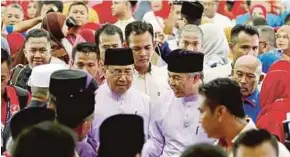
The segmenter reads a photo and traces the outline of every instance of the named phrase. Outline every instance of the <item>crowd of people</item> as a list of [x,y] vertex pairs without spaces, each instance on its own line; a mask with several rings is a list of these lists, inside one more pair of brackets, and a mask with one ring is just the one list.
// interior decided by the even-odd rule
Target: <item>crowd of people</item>
[[148,1],[117,0],[107,1],[97,0],[93,1],[85,0],[65,1],[67,0],[37,1],[3,0],[1,6],[1,154],[6,157],[162,157],[290,157],[290,3],[282,0],[270,1],[219,1],[215,0],[189,1],[164,1],[160,0]]

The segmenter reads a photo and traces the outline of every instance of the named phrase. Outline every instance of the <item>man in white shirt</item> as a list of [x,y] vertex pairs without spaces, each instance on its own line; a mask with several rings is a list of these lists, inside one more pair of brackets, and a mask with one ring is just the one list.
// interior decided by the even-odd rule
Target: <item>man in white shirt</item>
[[229,18],[221,14],[217,13],[218,3],[218,1],[216,0],[204,0],[202,1],[204,8],[204,17],[203,15],[204,20],[205,20],[212,23],[219,25],[223,28],[230,27],[232,26],[232,23]]
[[155,66],[151,63],[151,59],[153,55],[155,46],[154,41],[154,34],[152,25],[143,21],[134,21],[126,26],[125,32],[126,45],[132,49],[135,63],[135,70],[133,84],[134,88],[147,94],[151,97],[152,101],[155,101],[160,95],[162,93],[169,90],[169,86],[167,82],[167,75],[165,69]]
[[112,8],[112,15],[116,17],[118,20],[114,25],[118,26],[122,31],[124,35],[125,26],[131,22],[135,21],[134,16],[133,18],[132,8],[136,5],[137,1],[132,0],[113,0],[111,8]]

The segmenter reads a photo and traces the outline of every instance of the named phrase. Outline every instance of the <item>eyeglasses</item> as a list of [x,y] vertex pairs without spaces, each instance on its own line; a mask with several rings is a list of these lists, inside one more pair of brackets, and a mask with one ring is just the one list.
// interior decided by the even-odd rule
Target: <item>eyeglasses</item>
[[109,71],[113,76],[117,77],[121,77],[123,75],[127,76],[127,77],[132,75],[133,73],[133,71],[131,70],[125,70],[124,72],[120,70],[109,70]]

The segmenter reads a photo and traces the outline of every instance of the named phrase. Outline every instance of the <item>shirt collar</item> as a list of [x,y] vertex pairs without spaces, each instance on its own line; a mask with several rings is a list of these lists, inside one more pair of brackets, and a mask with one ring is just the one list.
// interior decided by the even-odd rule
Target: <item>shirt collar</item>
[[[238,138],[241,134],[245,132],[253,129],[257,129],[256,125],[255,124],[252,120],[251,118],[245,118],[245,119],[247,123],[243,129],[232,139],[231,143],[233,144]],[[223,147],[226,147],[226,145],[224,141],[225,140],[219,139],[218,139],[215,144]]]
[[198,95],[190,95],[192,96],[183,97],[182,99],[183,103],[185,103],[194,102],[198,100]]
[[249,96],[244,99],[244,102],[249,104],[255,107],[256,107],[256,106],[258,102],[257,102],[259,99],[259,92],[257,88],[254,92],[255,93],[253,93]]

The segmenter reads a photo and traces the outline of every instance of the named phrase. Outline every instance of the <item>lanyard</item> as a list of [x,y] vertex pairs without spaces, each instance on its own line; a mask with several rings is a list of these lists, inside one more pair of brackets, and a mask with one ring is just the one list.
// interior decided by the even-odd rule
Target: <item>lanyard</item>
[[7,102],[6,105],[7,103],[6,113],[6,117],[4,127],[2,131],[1,129],[1,135],[2,139],[1,148],[3,145],[4,135],[4,131],[8,122],[9,121],[11,116],[10,107],[10,99],[8,98]]

